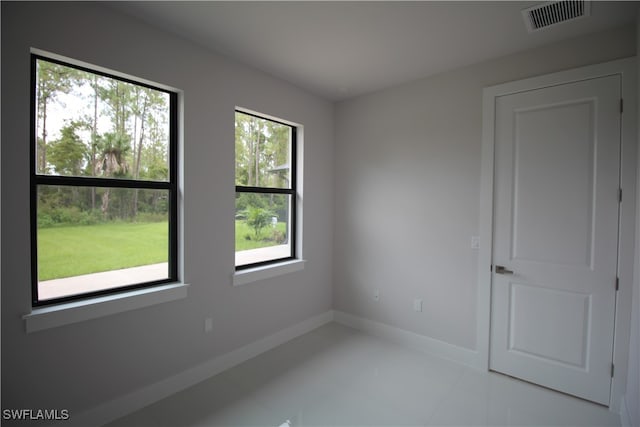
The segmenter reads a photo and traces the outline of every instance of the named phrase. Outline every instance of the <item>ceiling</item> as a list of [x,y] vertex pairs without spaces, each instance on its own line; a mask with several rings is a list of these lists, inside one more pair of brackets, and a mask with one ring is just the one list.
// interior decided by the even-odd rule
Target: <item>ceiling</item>
[[112,2],[110,6],[212,50],[264,71],[330,100],[341,100],[474,63],[554,42],[635,22],[638,2],[591,2],[591,16],[528,34],[520,10],[541,2],[522,1],[514,2],[447,2],[399,1],[255,2],[236,1],[224,2],[143,1],[139,2]]

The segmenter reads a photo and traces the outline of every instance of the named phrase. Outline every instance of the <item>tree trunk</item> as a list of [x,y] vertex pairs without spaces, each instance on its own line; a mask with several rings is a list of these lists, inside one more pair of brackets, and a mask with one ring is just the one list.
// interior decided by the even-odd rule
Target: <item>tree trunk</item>
[[[97,124],[98,118],[97,116],[98,98],[97,77],[95,74],[93,77],[94,101],[94,109],[92,129],[91,144],[91,171],[94,178],[97,174],[96,166],[97,166],[96,152],[97,136]],[[96,204],[96,188],[91,186],[91,201],[92,211],[95,210]]]
[[[124,136],[125,134],[126,109],[126,101],[125,96],[126,92],[123,86],[122,89],[122,93],[120,96],[121,101],[120,108],[120,112],[121,116],[120,123],[121,128],[120,129],[120,135]],[[120,82],[119,85],[120,87]]]
[[254,119],[251,119],[249,130],[249,135],[248,142],[249,146],[247,151],[248,155],[247,164],[247,173],[248,177],[247,184],[249,186],[254,186],[253,175],[253,161],[254,149],[253,147],[254,143],[253,139],[254,135]]
[[[136,160],[136,155],[137,151],[136,147],[137,133],[137,128],[138,114],[135,114],[136,111],[137,113],[138,107],[139,93],[136,93],[135,108],[134,115],[133,136],[133,160],[134,166],[135,168]],[[134,173],[135,175],[135,170]]]
[[107,214],[108,214],[109,202],[109,195],[110,189],[105,187],[105,191],[102,196],[102,204],[101,209],[104,221],[108,219]]
[[[143,142],[145,135],[145,120],[148,104],[146,96],[145,99],[142,113],[141,122],[141,127],[140,136],[137,148],[137,156],[134,152],[135,159],[134,170],[134,174],[135,180],[139,178],[140,165],[141,159],[141,155]],[[138,210],[138,189],[135,189],[133,196],[133,218],[136,218]],[[135,139],[134,144],[135,146]]]
[[46,99],[43,102],[43,120],[42,135],[41,158],[41,162],[40,173],[46,173],[46,140],[47,134],[46,130],[47,110],[47,104]]
[[259,186],[260,184],[260,172],[259,168],[260,156],[260,139],[262,132],[262,130],[258,124],[258,131],[256,136],[254,160],[255,162],[255,186]]

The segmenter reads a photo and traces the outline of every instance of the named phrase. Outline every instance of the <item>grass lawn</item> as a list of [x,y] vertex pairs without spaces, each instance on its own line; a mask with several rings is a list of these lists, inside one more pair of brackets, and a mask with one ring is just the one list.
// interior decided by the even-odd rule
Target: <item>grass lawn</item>
[[[166,222],[141,223],[118,222],[97,225],[42,228],[38,230],[38,265],[40,281],[152,264],[168,261],[168,226]],[[279,244],[272,240],[254,240],[254,232],[244,221],[238,220],[235,223],[235,247],[237,251],[273,246]],[[262,230],[262,237],[270,237],[274,229],[269,225]],[[286,233],[287,223],[279,222],[275,228],[278,232]],[[247,239],[247,234],[252,239]]]
[[[236,251],[260,248],[278,245],[278,243],[272,240],[263,240],[255,241],[255,231],[242,220],[235,220],[235,247]],[[285,235],[287,230],[287,224],[284,222],[278,222],[276,225],[275,230]],[[261,234],[263,238],[270,237],[274,229],[275,228],[270,225],[263,229]],[[245,237],[250,236],[250,240]]]
[[138,223],[117,222],[97,225],[44,228],[38,230],[38,259],[39,281],[152,264],[168,261],[168,222]]

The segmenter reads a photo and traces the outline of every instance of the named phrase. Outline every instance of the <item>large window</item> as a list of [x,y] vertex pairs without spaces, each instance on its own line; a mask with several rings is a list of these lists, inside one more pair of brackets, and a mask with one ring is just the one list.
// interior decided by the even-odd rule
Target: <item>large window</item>
[[32,285],[33,306],[38,306],[177,281],[177,97],[175,93],[140,82],[33,54],[32,58],[31,181]]
[[235,166],[236,188],[235,229],[235,248],[236,270],[295,258],[296,226],[296,127],[278,121],[257,116],[246,112],[236,111],[235,118]]

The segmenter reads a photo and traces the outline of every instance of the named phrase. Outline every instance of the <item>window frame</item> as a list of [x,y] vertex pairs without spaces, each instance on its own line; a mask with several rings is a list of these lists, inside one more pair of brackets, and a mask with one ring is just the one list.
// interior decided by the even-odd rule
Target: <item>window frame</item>
[[[178,231],[179,227],[178,208],[179,191],[178,156],[178,93],[137,79],[108,72],[97,66],[93,68],[87,65],[83,65],[32,52],[30,56],[31,67],[30,110],[30,207],[31,273],[31,298],[33,307],[41,307],[118,294],[130,291],[178,282],[178,271],[179,255],[178,251],[179,239]],[[37,155],[37,137],[36,133],[37,117],[37,60],[41,60],[158,91],[169,95],[169,145],[167,149],[169,174],[167,181],[142,180],[102,177],[82,177],[38,174],[36,169]],[[38,227],[37,221],[38,213],[38,187],[41,185],[68,187],[100,187],[157,190],[167,190],[169,195],[168,217],[168,277],[164,279],[127,285],[44,300],[39,300],[38,255],[37,237]]]
[[[298,159],[297,155],[298,135],[298,126],[278,119],[273,118],[240,108],[236,108],[234,112],[234,121],[236,112],[260,119],[269,121],[291,128],[290,149],[290,188],[285,188],[254,186],[247,186],[235,185],[235,193],[271,194],[290,195],[290,204],[289,209],[290,213],[289,228],[290,254],[286,257],[276,258],[258,262],[240,265],[235,265],[235,271],[239,272],[254,268],[262,267],[299,259],[296,257],[297,251],[298,236],[297,223],[298,208],[297,197],[297,184],[298,179],[297,172],[297,167]],[[236,154],[234,151],[234,160]]]

